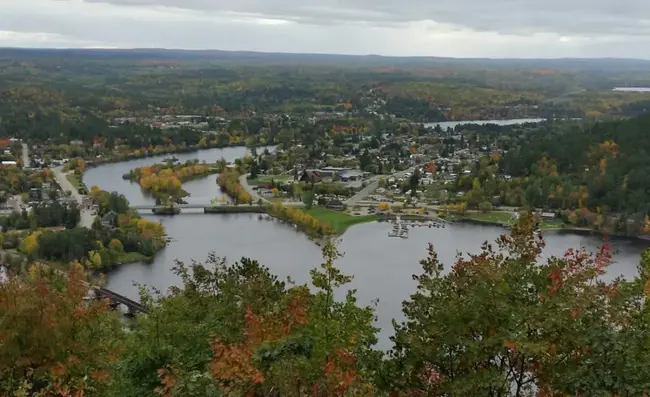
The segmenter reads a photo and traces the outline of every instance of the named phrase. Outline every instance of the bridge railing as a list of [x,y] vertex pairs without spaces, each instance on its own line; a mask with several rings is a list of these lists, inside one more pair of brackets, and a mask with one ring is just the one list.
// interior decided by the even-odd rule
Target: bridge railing
[[131,299],[107,289],[100,287],[95,286],[93,288],[96,294],[114,301],[125,305],[132,311],[144,313],[148,313],[148,310],[141,304]]

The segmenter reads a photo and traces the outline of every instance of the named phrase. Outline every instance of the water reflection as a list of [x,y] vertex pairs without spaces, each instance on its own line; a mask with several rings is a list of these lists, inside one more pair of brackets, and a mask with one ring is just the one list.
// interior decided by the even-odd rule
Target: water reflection
[[[256,214],[206,215],[198,210],[173,217],[148,216],[164,223],[172,243],[161,252],[153,264],[131,264],[113,271],[108,278],[108,287],[121,294],[137,299],[137,291],[132,282],[147,284],[163,290],[180,282],[171,271],[176,259],[188,262],[192,260],[204,261],[211,251],[233,262],[246,256],[257,260],[281,277],[291,276],[298,283],[309,282],[309,271],[321,263],[320,250],[313,242],[290,226],[268,217],[260,217]],[[442,229],[414,228],[407,239],[388,238],[389,224],[370,223],[353,227],[347,231],[340,244],[340,250],[345,254],[338,264],[345,273],[354,276],[351,287],[357,289],[360,304],[369,304],[378,299],[377,313],[378,317],[377,325],[381,328],[380,347],[389,347],[388,337],[392,334],[391,319],[402,319],[401,302],[416,290],[412,275],[421,273],[420,260],[425,257],[428,244],[432,243],[447,269],[453,264],[457,253],[476,253],[484,241],[493,241],[506,230],[497,227],[455,224]],[[167,156],[135,160],[122,163],[105,165],[89,170],[83,178],[88,186],[98,185],[105,190],[122,192],[134,204],[149,204],[152,200],[143,194],[138,186],[122,179],[122,175],[133,168],[161,161]],[[615,240],[608,242],[618,253],[615,257],[616,262],[610,269],[607,278],[619,276],[634,277],[640,252],[648,243],[635,240]],[[599,236],[568,233],[547,233],[544,257],[564,255],[565,249],[583,247],[594,252],[603,242]],[[212,176],[205,179],[188,182],[184,186],[192,195],[188,201],[203,203],[220,193]],[[208,161],[214,161],[222,157],[229,161],[244,155],[245,148],[210,149],[196,153],[176,155],[182,161],[197,158]]]

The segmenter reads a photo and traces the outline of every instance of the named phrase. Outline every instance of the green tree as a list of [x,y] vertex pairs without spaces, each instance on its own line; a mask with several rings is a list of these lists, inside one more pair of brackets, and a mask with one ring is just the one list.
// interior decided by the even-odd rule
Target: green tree
[[324,248],[325,261],[321,268],[312,272],[313,282],[319,290],[313,294],[307,286],[288,286],[255,261],[244,259],[232,265],[212,255],[205,265],[196,263],[190,266],[178,263],[175,271],[183,281],[182,288],[172,288],[168,296],[156,298],[146,293],[141,300],[150,308],[150,313],[128,337],[125,355],[115,374],[115,395],[130,396],[154,396],[156,387],[162,394],[173,396],[219,396],[223,394],[265,396],[269,395],[342,396],[349,391],[367,390],[372,367],[369,363],[379,363],[379,355],[371,348],[376,341],[373,309],[358,307],[352,290],[342,302],[335,299],[335,290],[350,280],[333,266],[338,254],[334,246],[328,243]]
[[124,252],[124,248],[122,243],[119,239],[113,238],[109,243],[109,250],[118,255],[123,253]]
[[302,191],[302,200],[305,205],[306,210],[307,209],[311,209],[313,205],[314,199],[314,193],[313,189],[307,189]]
[[488,201],[483,201],[478,205],[478,209],[482,212],[484,212],[484,213],[492,211],[493,207],[491,203]]
[[481,253],[457,260],[450,272],[445,273],[432,247],[428,258],[422,262],[424,273],[417,277],[418,289],[404,305],[405,321],[396,327],[395,347],[386,371],[391,390],[427,395],[532,396],[537,391],[542,395],[602,395],[623,394],[648,388],[648,366],[647,308],[633,303],[641,299],[643,281],[605,283],[599,279],[612,259],[606,245],[594,257],[583,251],[569,250],[565,256],[539,263],[544,241],[532,233],[537,224],[531,215],[513,227],[512,234],[499,239],[497,252],[486,242]]
[[419,169],[415,169],[415,170],[409,180],[409,187],[411,191],[411,196],[415,196],[417,194],[417,190],[419,186],[420,180],[420,174]]

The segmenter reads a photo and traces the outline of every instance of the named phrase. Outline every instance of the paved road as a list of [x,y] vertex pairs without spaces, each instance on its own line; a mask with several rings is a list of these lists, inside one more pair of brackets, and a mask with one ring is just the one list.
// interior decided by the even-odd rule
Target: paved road
[[244,189],[244,190],[250,194],[253,200],[253,202],[257,202],[261,199],[264,203],[269,203],[271,202],[267,199],[259,195],[256,190],[252,189],[252,187],[248,184],[247,180],[248,174],[243,174],[245,175],[240,175],[239,180],[240,184]]
[[[272,201],[268,200],[269,199],[263,197],[258,194],[257,190],[252,189],[252,187],[248,184],[247,179],[248,175],[241,175],[239,178],[240,183],[244,190],[248,192],[252,197],[254,202],[256,202],[260,199],[266,204],[272,204]],[[304,207],[304,203],[301,201],[285,201],[281,204],[286,207]]]
[[22,143],[22,154],[23,168],[30,168],[29,152],[29,148],[27,143]]
[[81,212],[80,226],[88,228],[91,228],[93,222],[95,217],[92,214],[91,210],[87,208],[84,208],[83,203],[84,196],[80,194],[68,180],[62,166],[52,168],[53,174],[55,178],[63,191],[70,191],[72,197],[76,200]]
[[352,197],[348,199],[345,203],[348,206],[352,206],[356,205],[379,187],[379,179],[383,178],[387,179],[393,177],[397,179],[402,177],[409,172],[413,172],[413,168],[409,168],[409,169],[395,173],[389,176],[381,175],[375,176],[369,180],[370,182],[368,185]]

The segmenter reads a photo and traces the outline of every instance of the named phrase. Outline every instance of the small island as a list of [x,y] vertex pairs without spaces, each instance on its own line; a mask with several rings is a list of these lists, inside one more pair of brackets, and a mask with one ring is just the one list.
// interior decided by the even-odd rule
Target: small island
[[218,164],[201,163],[197,160],[191,160],[184,163],[177,164],[173,161],[169,161],[149,166],[136,168],[123,176],[124,178],[138,183],[142,188],[146,192],[156,199],[157,204],[164,206],[170,206],[174,203],[182,203],[183,198],[189,196],[189,193],[182,188],[182,183],[190,180],[204,177],[211,174],[217,173],[222,167]]

